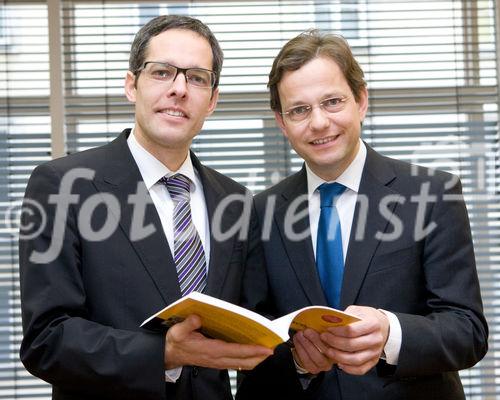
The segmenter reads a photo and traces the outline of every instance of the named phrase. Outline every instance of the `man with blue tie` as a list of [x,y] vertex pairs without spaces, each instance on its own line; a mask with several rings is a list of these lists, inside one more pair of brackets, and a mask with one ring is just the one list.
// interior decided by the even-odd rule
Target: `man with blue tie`
[[227,369],[250,369],[273,352],[265,347],[230,343],[206,337],[199,332],[200,318],[193,315],[164,332],[148,331],[139,327],[146,318],[187,293],[197,290],[230,302],[238,302],[247,253],[254,245],[235,233],[221,238],[214,231],[225,232],[237,222],[244,211],[242,202],[229,203],[219,219],[215,217],[217,209],[227,196],[245,196],[246,188],[202,164],[190,150],[191,141],[200,132],[205,118],[214,111],[218,97],[218,85],[222,64],[222,50],[209,28],[196,18],[171,15],[154,18],[139,30],[132,45],[129,66],[125,81],[125,95],[135,106],[135,125],[104,146],[64,157],[39,166],[33,172],[26,189],[25,206],[37,204],[38,208],[24,211],[20,244],[21,299],[24,335],[20,352],[22,362],[31,373],[52,384],[54,399],[75,400],[103,399],[114,400],[232,400]]
[[[484,318],[469,224],[459,179],[445,172],[433,171],[382,156],[360,139],[362,124],[368,110],[368,93],[362,71],[345,40],[339,36],[309,31],[289,41],[275,58],[269,77],[271,104],[278,125],[296,152],[306,162],[301,170],[255,197],[266,262],[264,266],[250,260],[248,270],[261,278],[248,279],[245,291],[245,305],[266,314],[279,317],[302,307],[317,304],[336,307],[358,316],[362,320],[347,326],[331,328],[321,335],[309,329],[295,334],[290,352],[285,346],[244,377],[238,392],[239,399],[290,398],[350,400],[456,400],[465,398],[458,370],[473,366],[486,354],[488,329]],[[293,385],[298,375],[302,385]]]

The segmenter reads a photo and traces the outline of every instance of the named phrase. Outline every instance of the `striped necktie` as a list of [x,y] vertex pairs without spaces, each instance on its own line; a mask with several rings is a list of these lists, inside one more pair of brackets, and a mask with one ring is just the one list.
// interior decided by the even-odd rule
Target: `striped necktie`
[[173,214],[174,222],[174,259],[177,271],[182,295],[186,295],[193,291],[202,292],[206,285],[207,277],[207,272],[205,254],[201,240],[195,227],[192,220],[190,204],[190,179],[181,174],[176,174],[168,178],[163,177],[160,181],[165,184],[174,203],[174,210]]

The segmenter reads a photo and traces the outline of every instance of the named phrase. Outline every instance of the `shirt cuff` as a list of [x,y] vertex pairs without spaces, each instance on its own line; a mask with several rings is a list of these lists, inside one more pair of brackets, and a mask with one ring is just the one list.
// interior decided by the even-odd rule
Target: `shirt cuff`
[[293,347],[292,350],[292,357],[296,371],[298,375],[299,381],[301,385],[303,390],[307,390],[311,382],[311,381],[315,375],[311,374],[305,369],[296,362],[294,355],[295,351]]
[[402,339],[402,331],[400,323],[396,315],[386,310],[378,309],[382,312],[387,316],[390,326],[388,339],[384,348],[385,360],[387,364],[394,365],[398,364],[399,355],[401,347]]
[[298,363],[295,358],[296,354],[295,353],[295,348],[293,347],[291,347],[292,359],[294,363],[295,368],[297,372],[297,373],[302,375],[309,374],[309,372],[301,366]]
[[182,367],[178,367],[173,369],[167,370],[165,370],[165,381],[169,383],[176,383],[176,382],[179,378],[182,372]]

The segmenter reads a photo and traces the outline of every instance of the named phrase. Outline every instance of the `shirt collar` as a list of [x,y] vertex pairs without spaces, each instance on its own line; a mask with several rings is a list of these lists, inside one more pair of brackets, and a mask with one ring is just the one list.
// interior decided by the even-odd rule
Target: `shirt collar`
[[[336,182],[340,183],[349,189],[357,193],[358,192],[367,152],[366,147],[362,140],[359,138],[360,144],[357,154],[352,162],[346,169],[335,181]],[[326,181],[316,175],[309,167],[306,162],[306,165],[308,192],[310,197],[320,185],[326,182]]]
[[134,134],[134,130],[133,128],[127,140],[129,148],[142,176],[145,184],[149,191],[162,177],[169,177],[175,174],[180,173],[188,177],[191,181],[191,189],[195,191],[196,187],[195,183],[197,180],[191,158],[188,153],[185,160],[178,171],[172,171],[169,169],[144,148],[136,139]]

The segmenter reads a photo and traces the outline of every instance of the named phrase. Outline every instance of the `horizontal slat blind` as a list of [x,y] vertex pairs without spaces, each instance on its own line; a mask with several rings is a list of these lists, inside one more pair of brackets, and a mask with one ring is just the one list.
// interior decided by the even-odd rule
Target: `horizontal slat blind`
[[36,165],[50,159],[49,74],[48,53],[47,5],[41,4],[29,4],[1,2],[0,9],[0,264],[0,399],[48,397],[51,387],[27,373],[19,360],[19,347],[22,335],[20,315],[17,243],[18,215],[25,186],[30,173]]
[[[123,94],[123,83],[128,64],[129,49],[135,33],[146,22],[158,14],[186,14],[199,18],[210,26],[221,43],[225,56],[218,108],[194,142],[193,148],[205,163],[234,178],[257,192],[300,168],[302,162],[290,148],[277,128],[270,110],[266,82],[273,58],[287,40],[305,30],[313,27],[342,34],[348,39],[365,72],[370,92],[370,110],[363,127],[363,138],[376,149],[387,155],[419,164],[451,171],[461,176],[470,216],[486,314],[490,325],[490,351],[484,360],[472,369],[461,372],[468,400],[500,398],[497,382],[500,376],[499,358],[500,298],[500,228],[497,51],[494,1],[468,1],[353,0],[347,1],[290,1],[204,2],[62,1],[62,16],[67,142],[69,151],[74,152],[109,142],[123,129],[133,125],[133,109]],[[47,36],[46,8],[17,1],[0,6],[0,78],[1,106],[7,117],[0,116],[1,166],[6,172],[0,179],[5,211],[21,194],[32,166],[47,158],[49,143]],[[15,244],[7,229],[2,237],[6,283],[6,303],[14,305],[1,311],[15,319],[13,334],[4,338],[13,347],[19,343],[19,322]],[[37,386],[19,369],[14,350],[10,349],[5,356],[11,364],[4,366],[9,385],[4,398],[10,393],[47,393],[45,385]],[[8,43],[22,43],[22,52]]]
[[372,99],[369,120],[364,131],[364,138],[378,150],[388,155],[415,163],[453,172],[461,177],[470,217],[485,310],[490,326],[490,351],[484,360],[472,369],[460,372],[468,399],[500,398],[500,390],[491,378],[499,376],[498,363],[498,300],[500,295],[498,288],[500,247],[498,179],[498,101],[497,61],[493,2],[465,2],[399,3],[390,5],[386,2],[372,5],[366,20],[376,38],[370,38],[365,56]]
[[67,95],[70,148],[77,150],[103,143],[132,122],[131,111],[122,94],[123,76],[127,67],[128,49],[134,33],[147,20],[161,13],[180,13],[198,17],[209,25],[221,43],[225,54],[220,100],[216,113],[206,122],[202,134],[195,140],[193,148],[205,163],[235,178],[255,191],[259,191],[299,168],[302,162],[289,147],[276,126],[268,106],[267,77],[273,58],[286,40],[311,27],[340,33],[347,37],[365,71],[370,91],[370,111],[364,127],[363,139],[384,154],[423,165],[449,170],[461,176],[471,219],[486,311],[492,330],[490,345],[492,349],[484,361],[473,369],[462,373],[468,397],[497,395],[497,388],[489,383],[489,377],[498,375],[495,315],[500,294],[497,288],[500,234],[498,226],[498,92],[496,64],[494,5],[492,1],[309,1],[267,1],[263,2],[192,2],[185,4],[105,2],[103,6],[80,2],[65,2],[67,35],[65,39],[66,67],[70,91]]

